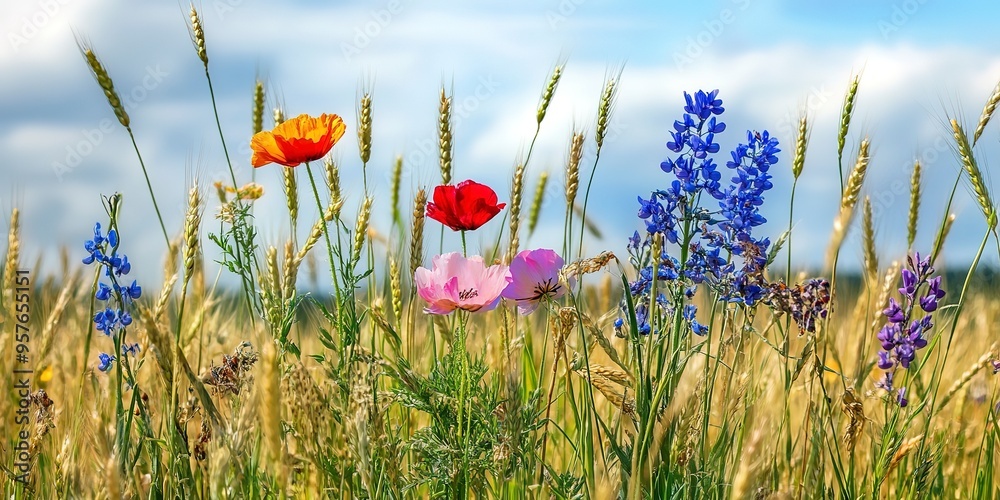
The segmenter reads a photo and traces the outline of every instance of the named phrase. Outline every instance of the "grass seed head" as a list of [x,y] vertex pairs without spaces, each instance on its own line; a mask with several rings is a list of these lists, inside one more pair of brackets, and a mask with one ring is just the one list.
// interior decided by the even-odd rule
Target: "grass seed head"
[[841,114],[840,125],[838,132],[838,158],[842,158],[843,153],[846,143],[846,138],[849,130],[849,126],[853,115],[856,97],[860,80],[860,75],[854,75],[848,89],[843,102]]
[[549,80],[542,94],[536,116],[536,122],[539,126],[546,116],[547,109],[552,99],[557,88],[563,72],[563,65],[557,65],[553,70]]
[[528,230],[529,237],[534,233],[539,219],[540,211],[543,202],[549,176],[548,171],[543,171],[540,176],[536,187],[531,206],[529,211]]
[[365,198],[358,215],[356,221],[351,258],[351,262],[356,263],[360,261],[361,253],[368,233],[371,210],[373,198],[369,196]]
[[997,220],[993,203],[986,182],[973,153],[967,137],[962,127],[956,120],[952,119],[951,124],[955,141],[962,165],[967,174],[977,201],[991,229],[997,226]]
[[423,259],[423,239],[425,218],[427,199],[425,190],[421,187],[417,192],[414,200],[413,217],[411,228],[410,249],[410,277],[414,276],[417,269],[422,265]]
[[595,132],[595,138],[598,152],[600,151],[606,138],[607,132],[617,95],[618,85],[617,78],[609,78],[601,95]]
[[910,190],[910,200],[908,216],[907,235],[907,248],[912,249],[916,234],[920,203],[921,199],[921,165],[919,161],[915,161],[911,177]]
[[190,32],[199,58],[207,70],[208,61],[207,51],[204,32],[200,17],[193,4],[191,4],[190,11],[190,19],[191,23],[190,27]]
[[452,178],[453,127],[452,114],[452,97],[446,94],[444,87],[440,89],[439,104],[438,130],[439,144],[439,165],[442,177],[442,184],[445,185],[451,184]]
[[797,180],[801,174],[804,167],[808,138],[808,125],[807,116],[803,113],[799,120],[792,164],[793,179]]
[[505,262],[509,263],[519,251],[519,230],[521,219],[520,215],[521,210],[523,187],[523,181],[525,170],[525,164],[518,164],[514,171],[512,182],[511,191],[509,233],[510,231],[510,240],[507,255]]
[[263,130],[263,119],[265,96],[265,88],[263,82],[257,80],[255,84],[252,111],[252,133],[257,134]]
[[577,131],[573,133],[567,158],[565,196],[568,210],[572,210],[579,187],[579,172],[580,164],[583,152],[584,138],[584,133]]
[[372,133],[372,99],[370,93],[365,92],[361,98],[358,107],[358,121],[359,125],[358,132],[358,140],[360,156],[363,164],[367,164],[370,158],[371,153]]
[[995,111],[998,104],[1000,104],[1000,81],[997,85],[987,100],[975,130],[972,145],[976,144]]
[[125,109],[120,97],[113,84],[113,82],[106,69],[94,52],[90,48],[85,45],[81,44],[80,47],[87,63],[92,73],[105,95],[108,102],[121,125],[127,129],[130,127],[130,119]]

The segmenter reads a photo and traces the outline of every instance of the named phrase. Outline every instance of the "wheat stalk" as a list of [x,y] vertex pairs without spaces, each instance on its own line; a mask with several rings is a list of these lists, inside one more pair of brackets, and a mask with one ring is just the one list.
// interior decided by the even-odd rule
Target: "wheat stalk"
[[199,235],[200,225],[202,218],[201,195],[196,183],[189,191],[187,212],[185,218],[183,237],[184,241],[184,250],[183,257],[184,267],[183,284],[185,289],[193,273],[195,265],[195,259],[199,250]]
[[289,214],[291,230],[293,236],[297,227],[297,220],[299,209],[299,198],[297,188],[296,169],[287,167],[281,168],[283,181],[283,185],[286,197],[286,207]]
[[911,177],[910,190],[910,201],[908,217],[907,234],[907,248],[912,249],[916,234],[920,202],[921,200],[921,165],[919,161],[915,161]]
[[414,200],[413,217],[411,229],[410,248],[410,273],[411,279],[415,274],[417,269],[422,265],[423,259],[423,239],[425,215],[425,209],[427,201],[425,190],[422,187],[417,193]]
[[79,278],[79,273],[74,273],[66,282],[59,294],[46,319],[40,338],[40,345],[38,359],[43,361],[47,356],[51,350],[56,331],[58,327],[62,322],[65,312],[70,300],[75,297]]
[[272,464],[273,470],[278,476],[283,475],[282,452],[281,408],[280,404],[281,396],[279,360],[275,345],[271,342],[266,342],[260,352],[260,363],[261,367],[260,382],[258,394],[259,402],[260,428],[268,461]]
[[803,113],[799,120],[792,166],[793,178],[797,181],[804,167],[808,138],[808,125],[807,116]]
[[313,225],[305,242],[298,252],[295,257],[295,268],[298,268],[301,263],[307,256],[309,252],[318,242],[324,233],[324,229],[328,223],[334,220],[339,214],[343,203],[343,199],[331,199],[322,216]]
[[956,218],[956,214],[949,214],[947,218],[945,219],[941,230],[938,234],[934,242],[932,254],[935,261],[936,261],[940,254],[940,252],[947,237],[950,233],[950,231]]
[[399,257],[395,255],[390,259],[389,273],[391,302],[394,316],[398,321],[402,316],[402,283]]
[[598,110],[597,125],[595,131],[595,139],[597,146],[597,154],[599,155],[606,137],[611,115],[612,114],[617,94],[617,78],[609,78],[602,93]]
[[505,260],[508,264],[515,256],[518,252],[519,248],[519,230],[521,219],[521,210],[523,187],[523,179],[525,171],[525,164],[518,164],[514,171],[511,188],[510,215],[510,227],[509,225],[510,237],[509,248]]
[[130,119],[126,111],[118,93],[114,87],[113,82],[106,69],[92,49],[80,42],[80,48],[91,71],[105,95],[107,100],[120,124],[128,130],[130,126]]
[[189,27],[190,33],[197,52],[198,57],[202,62],[207,71],[208,63],[207,51],[203,27],[199,15],[192,2],[190,9],[190,19],[191,23]]
[[860,144],[857,160],[854,167],[848,178],[846,187],[842,195],[839,213],[834,223],[833,234],[828,249],[826,259],[828,266],[831,265],[845,238],[855,213],[855,206],[865,179],[869,162],[869,155],[870,141],[866,137]]
[[335,200],[339,203],[342,198],[341,186],[338,166],[332,161],[332,160],[328,159],[324,159],[324,169],[326,184],[332,201]]
[[265,88],[263,82],[257,80],[255,84],[252,111],[252,134],[260,133],[263,129],[263,118],[265,95]]
[[293,240],[290,238],[285,241],[283,258],[284,270],[281,294],[282,300],[286,307],[290,306],[292,300],[295,296],[298,270],[300,261],[295,258],[297,254]]
[[567,210],[570,211],[574,205],[579,186],[579,168],[583,152],[584,136],[582,132],[577,131],[573,133],[567,158],[565,196],[566,196]]
[[939,411],[945,407],[955,394],[969,383],[975,375],[991,362],[996,356],[997,344],[995,341],[986,352],[969,368],[956,380],[941,399],[939,404],[936,410]]
[[442,177],[442,184],[447,185],[451,183],[452,179],[453,126],[452,119],[452,98],[447,96],[443,86],[440,91],[439,104],[438,132],[439,142],[439,164]]
[[351,258],[351,262],[356,263],[360,261],[361,253],[368,232],[371,209],[373,201],[373,197],[367,196],[364,201],[359,211],[356,221]]
[[543,171],[540,176],[535,190],[531,206],[529,211],[528,224],[528,231],[529,237],[534,233],[539,219],[540,211],[544,197],[549,175],[547,171]]
[[867,195],[864,201],[862,219],[863,259],[865,265],[865,269],[869,280],[875,280],[878,274],[878,259],[875,244],[875,235],[872,217],[872,208],[870,199]]
[[1000,81],[998,83],[987,100],[975,130],[972,145],[974,146],[978,141],[985,128],[989,122],[999,103],[1000,105]]
[[357,113],[359,126],[358,131],[358,141],[360,157],[363,164],[368,164],[371,154],[372,132],[372,99],[370,93],[365,92],[360,100]]
[[399,154],[395,160],[393,167],[391,181],[391,202],[392,218],[395,223],[401,224],[401,216],[399,207],[400,201],[401,182],[403,166],[403,157]]
[[10,222],[8,234],[8,244],[4,267],[4,288],[0,293],[13,293],[16,273],[20,265],[20,241],[19,237],[20,231],[20,213],[17,208],[13,208],[11,212]]
[[557,88],[563,72],[563,65],[556,65],[541,96],[536,116],[536,122],[539,126],[546,115],[547,109],[552,99]]
[[977,200],[990,228],[996,227],[997,221],[993,203],[982,173],[974,156],[966,135],[962,127],[956,120],[952,119],[951,124],[962,166],[967,173]]
[[853,114],[856,97],[860,80],[860,75],[854,75],[848,89],[843,102],[837,140],[838,144],[838,160],[843,157],[843,153],[846,143],[846,139]]

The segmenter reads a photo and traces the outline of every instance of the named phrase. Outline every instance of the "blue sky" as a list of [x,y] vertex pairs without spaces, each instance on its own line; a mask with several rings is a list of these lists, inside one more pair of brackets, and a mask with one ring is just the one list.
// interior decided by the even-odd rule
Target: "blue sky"
[[[528,171],[529,190],[542,170],[549,170],[558,192],[572,124],[591,129],[605,74],[623,65],[621,92],[596,178],[591,213],[606,237],[587,244],[591,254],[607,249],[623,253],[626,235],[639,227],[635,197],[669,181],[659,168],[668,129],[681,112],[683,90],[720,88],[730,128],[719,141],[730,150],[748,129],[768,129],[782,141],[784,149],[764,211],[771,221],[764,231],[776,237],[787,222],[793,123],[804,108],[813,124],[806,165],[797,196],[794,257],[801,266],[820,266],[839,201],[835,138],[841,98],[853,72],[863,73],[847,157],[864,134],[872,138],[873,157],[865,190],[877,208],[878,246],[884,262],[904,256],[907,193],[897,187],[916,158],[927,167],[918,246],[928,247],[957,168],[946,123],[955,114],[972,127],[1000,75],[1000,40],[993,35],[1000,8],[995,2],[891,1],[804,2],[756,0],[672,3],[587,0],[492,2],[265,2],[258,0],[213,0],[200,3],[225,136],[244,180],[249,179],[250,95],[257,75],[268,81],[269,107],[280,101],[288,114],[334,112],[346,117],[350,132],[334,150],[349,186],[348,217],[362,200],[353,119],[358,89],[368,83],[375,95],[375,139],[369,178],[377,197],[375,227],[387,230],[387,180],[393,157],[405,156],[404,205],[417,186],[432,187],[439,178],[434,151],[437,90],[443,82],[454,89],[457,106],[455,176],[492,184],[506,201],[511,168],[531,138],[538,95],[555,62],[568,62],[565,76],[546,119]],[[185,9],[175,2],[44,0],[12,4],[0,24],[0,142],[5,158],[0,177],[0,210],[21,207],[26,255],[44,254],[53,262],[60,244],[79,250],[94,221],[104,218],[98,195],[124,192],[128,211],[122,224],[133,253],[149,257],[157,274],[163,247],[139,167],[126,134],[119,127],[76,48],[75,36],[89,41],[108,68],[121,94],[128,96],[132,123],[169,229],[179,230],[187,188],[194,180],[207,187],[225,172],[202,71],[187,34]],[[948,262],[967,263],[986,225],[964,187],[953,210],[958,216],[946,256]],[[266,241],[277,244],[287,235],[278,170],[270,168],[256,172],[268,193],[256,211]],[[562,203],[553,196],[543,209],[541,229],[530,245],[559,247]],[[999,151],[1000,125],[990,125],[976,150],[988,174]],[[844,265],[855,267],[861,252],[855,234],[845,244]],[[306,202],[301,220],[313,219]],[[495,235],[497,221],[484,235]]]

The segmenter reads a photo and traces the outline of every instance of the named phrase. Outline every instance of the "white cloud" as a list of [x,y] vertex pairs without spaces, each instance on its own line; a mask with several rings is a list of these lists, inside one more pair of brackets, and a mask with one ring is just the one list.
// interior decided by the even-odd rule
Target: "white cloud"
[[[792,131],[800,109],[808,105],[813,127],[808,159],[796,198],[796,255],[813,266],[824,252],[838,197],[835,140],[842,96],[852,71],[864,72],[846,157],[846,169],[853,162],[852,149],[863,132],[873,136],[874,153],[867,193],[882,200],[879,227],[885,252],[898,257],[906,195],[892,191],[892,181],[908,174],[907,166],[917,156],[926,160],[926,234],[943,207],[941,188],[955,177],[954,159],[940,140],[945,114],[961,106],[967,121],[975,120],[1000,71],[1000,58],[986,49],[960,46],[928,47],[909,44],[820,46],[806,43],[756,43],[736,53],[726,32],[681,70],[667,49],[657,56],[642,47],[630,47],[640,54],[589,49],[601,21],[583,9],[552,31],[543,10],[485,14],[468,8],[446,12],[407,1],[349,61],[341,48],[378,17],[371,12],[384,7],[267,8],[249,1],[221,14],[213,1],[202,5],[217,96],[230,151],[239,166],[247,161],[252,79],[258,70],[270,82],[270,100],[279,95],[291,113],[337,111],[353,126],[337,148],[346,187],[361,185],[353,127],[355,100],[361,81],[375,81],[375,150],[368,174],[373,189],[385,189],[388,169],[396,153],[408,159],[404,188],[433,185],[437,178],[435,124],[438,87],[453,82],[457,107],[466,111],[456,131],[456,175],[490,181],[505,198],[511,168],[534,134],[537,99],[554,63],[568,53],[567,71],[549,111],[532,158],[532,180],[543,168],[553,173],[552,186],[559,185],[572,123],[587,129],[590,139],[599,96],[608,68],[626,60],[613,123],[620,133],[606,144],[597,179],[592,214],[605,225],[607,241],[595,243],[621,251],[626,233],[618,227],[637,228],[634,197],[668,181],[658,167],[672,122],[679,114],[684,90],[720,87],[730,128],[720,140],[725,148],[733,146],[746,128],[770,129],[780,136],[785,152],[765,211],[775,225],[786,225]],[[74,47],[69,25],[89,36],[124,93],[141,84],[146,66],[160,63],[171,75],[132,111],[136,133],[170,225],[179,223],[191,157],[194,171],[207,185],[224,165],[200,67],[184,28],[184,12],[172,4],[150,13],[110,8],[112,2],[67,5],[53,24],[16,55],[0,51],[0,71],[20,77],[0,83],[0,101],[18,111],[0,120],[0,136],[14,169],[45,169],[79,139],[81,132],[112,116]],[[2,177],[24,183],[25,210],[38,211],[41,221],[55,214],[49,199],[57,193],[65,204],[95,206],[97,193],[121,188],[135,210],[149,210],[145,184],[126,135],[116,128],[112,138],[95,148],[83,167],[51,191],[52,178],[5,173]],[[44,231],[28,231],[37,246],[74,242],[92,222],[89,218]],[[148,255],[157,255],[158,224],[147,223],[133,229],[148,245]],[[650,37],[650,19],[613,17],[615,31],[624,31],[632,23]],[[281,192],[276,176],[258,172],[279,209]],[[284,219],[261,210],[258,220],[276,236]],[[995,124],[984,135],[984,156],[997,154]],[[959,260],[967,253],[967,235],[955,233],[953,250]],[[32,108],[15,97],[23,93],[45,97]],[[32,13],[22,4],[7,24]],[[968,227],[976,227],[975,210],[965,210]],[[303,220],[310,218],[311,201],[303,199]],[[559,220],[557,204],[551,204],[546,216]],[[72,213],[100,216],[99,209]],[[537,243],[559,245],[539,235]]]

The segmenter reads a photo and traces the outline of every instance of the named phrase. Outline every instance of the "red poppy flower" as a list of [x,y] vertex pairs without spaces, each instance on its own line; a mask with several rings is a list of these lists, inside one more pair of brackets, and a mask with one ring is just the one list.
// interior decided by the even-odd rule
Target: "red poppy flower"
[[427,216],[438,221],[456,231],[477,229],[494,217],[505,207],[505,203],[497,203],[498,199],[496,194],[490,187],[467,179],[457,185],[442,185],[435,188],[432,202],[427,204]]
[[273,162],[289,167],[294,167],[301,163],[319,159],[326,155],[344,134],[347,127],[341,118],[334,114],[323,114],[315,118],[304,114],[279,124],[271,131],[263,131],[254,135],[250,143],[253,153],[251,161],[253,167],[257,168]]

